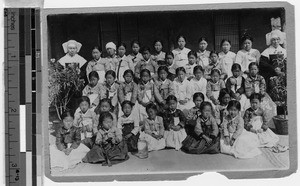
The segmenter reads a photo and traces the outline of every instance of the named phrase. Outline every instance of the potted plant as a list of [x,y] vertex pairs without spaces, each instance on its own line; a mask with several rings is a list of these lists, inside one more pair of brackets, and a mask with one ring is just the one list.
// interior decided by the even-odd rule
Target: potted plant
[[286,58],[283,57],[283,54],[277,54],[273,59],[272,61],[275,68],[276,76],[270,78],[270,95],[272,99],[276,104],[279,115],[273,117],[273,119],[277,133],[283,135],[287,135],[288,133],[287,102],[287,88],[286,67]]
[[83,81],[80,78],[80,73],[78,73],[78,69],[71,66],[64,68],[58,63],[53,59],[51,59],[48,63],[48,93],[49,107],[53,106],[55,108],[57,116],[58,119],[61,120],[61,115],[64,111],[69,110],[68,105],[72,99],[77,93],[81,91],[81,90],[84,85]]

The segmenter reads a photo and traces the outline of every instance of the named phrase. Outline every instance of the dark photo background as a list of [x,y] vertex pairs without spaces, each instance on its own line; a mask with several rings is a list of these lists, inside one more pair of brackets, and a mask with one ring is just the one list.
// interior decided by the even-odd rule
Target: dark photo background
[[220,50],[220,41],[224,38],[231,40],[232,44],[231,50],[236,53],[240,48],[240,39],[242,34],[246,31],[254,38],[253,47],[257,49],[261,52],[267,47],[266,44],[265,34],[271,31],[271,23],[270,19],[280,17],[282,26],[285,24],[284,9],[278,8],[273,8],[267,9],[215,10],[184,11],[150,12],[109,13],[83,14],[51,15],[47,17],[48,21],[49,35],[49,59],[54,58],[57,60],[65,55],[63,51],[62,44],[70,39],[73,39],[83,44],[79,54],[88,61],[92,59],[91,52],[93,46],[100,45],[104,51],[102,56],[106,56],[105,51],[105,44],[110,41],[116,44],[123,42],[127,45],[127,55],[131,52],[130,42],[135,39],[139,40],[142,46],[146,45],[152,47],[155,39],[161,39],[163,42],[163,51],[167,51],[177,47],[176,36],[182,33],[187,39],[187,43],[186,47],[194,50],[198,50],[198,38],[203,37],[208,38],[208,50]]

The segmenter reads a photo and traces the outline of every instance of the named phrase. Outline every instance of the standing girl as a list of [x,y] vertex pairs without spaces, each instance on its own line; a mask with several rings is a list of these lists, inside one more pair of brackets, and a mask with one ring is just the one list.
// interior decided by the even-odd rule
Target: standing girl
[[147,116],[146,110],[145,108],[150,102],[154,103],[155,101],[160,104],[163,105],[165,102],[161,96],[157,88],[154,83],[150,81],[151,75],[149,70],[147,69],[143,69],[141,72],[141,80],[139,84],[138,85],[138,95],[137,99],[139,104],[139,113],[140,121],[141,121],[148,117]]
[[176,40],[178,44],[178,48],[175,49],[171,52],[174,54],[174,60],[175,64],[179,67],[183,67],[188,64],[188,58],[187,54],[191,51],[189,50],[191,49],[185,48],[186,42],[186,38],[184,36],[180,35],[176,38]]
[[204,69],[209,65],[209,61],[210,51],[208,51],[206,50],[208,45],[208,42],[206,38],[204,37],[200,37],[200,39],[198,41],[199,47],[199,51],[197,52],[198,64]]
[[140,61],[136,64],[135,69],[135,76],[138,78],[140,78],[140,74],[141,70],[146,69],[148,69],[150,72],[152,77],[155,73],[156,76],[157,72],[158,66],[156,62],[151,59],[150,47],[143,47],[141,51],[142,52],[143,60]]
[[174,80],[176,77],[176,70],[178,67],[174,62],[174,54],[171,52],[167,52],[166,55],[165,62],[166,60],[166,65],[168,68],[169,73],[168,75],[168,79],[172,80],[170,81],[174,81]]
[[[118,96],[119,104],[122,105],[122,104],[125,100],[130,101],[134,106],[133,111],[135,114],[137,110],[137,106],[135,105],[137,100],[138,87],[136,83],[133,80],[134,77],[133,72],[132,70],[126,70],[123,76],[125,80],[125,82],[121,83],[118,90]],[[122,116],[123,112],[119,112],[119,117]],[[122,110],[121,108],[120,111]]]
[[128,55],[129,59],[130,57],[133,62],[133,67],[134,69],[136,65],[139,61],[143,60],[143,57],[141,53],[139,53],[140,48],[140,44],[139,41],[135,40],[134,39],[131,43],[131,45],[132,53]]
[[218,69],[213,69],[211,72],[211,78],[207,83],[207,90],[206,94],[209,100],[210,99],[213,103],[214,105],[218,105],[219,104],[218,97],[219,99],[219,94],[221,89],[226,88],[225,85],[224,81],[221,79],[220,78],[221,73],[220,72]]
[[211,79],[210,74],[211,74],[211,70],[213,69],[217,69],[221,71],[221,70],[218,54],[216,51],[211,51],[210,54],[209,60],[210,59],[208,66],[204,69],[206,71],[204,72],[204,76],[207,80],[210,79]]
[[141,133],[140,139],[146,141],[148,145],[148,151],[152,151],[164,149],[166,145],[165,139],[163,138],[164,136],[164,126],[162,117],[158,116],[157,115],[157,108],[155,104],[151,103],[146,106],[146,110],[148,115],[148,118],[144,119],[142,122],[143,127],[145,131]]
[[[92,51],[93,60],[92,60],[87,64],[86,71],[87,77],[88,75],[89,77],[90,72],[95,71],[98,73],[99,78],[98,78],[100,83],[103,83],[105,79],[105,71],[108,67],[107,61],[105,59],[101,58],[102,51],[101,51],[100,47],[95,46]],[[89,82],[90,80],[88,76],[88,78]]]
[[112,115],[108,112],[105,112],[100,115],[99,122],[99,124],[97,128],[98,129],[94,146],[93,147],[86,155],[82,160],[83,162],[90,163],[102,163],[103,166],[108,165],[106,166],[110,166],[113,164],[125,161],[129,158],[127,152],[127,147],[125,142],[122,137],[122,131],[115,126],[113,124],[113,119]]
[[261,108],[260,104],[262,100],[261,99],[261,95],[258,93],[253,93],[250,97],[250,99],[251,107],[246,110],[244,115],[245,129],[256,134],[258,138],[260,143],[259,146],[262,147],[271,147],[276,146],[279,140],[279,137],[270,130],[268,126],[268,122],[269,120],[265,111]]
[[226,78],[232,76],[231,69],[232,66],[235,61],[236,54],[235,53],[230,51],[231,45],[231,44],[230,40],[224,39],[221,42],[220,47],[221,45],[222,52],[219,53],[219,57],[220,63],[221,71],[223,75],[222,74],[222,79],[228,79]]
[[101,98],[107,98],[111,100],[112,107],[113,111],[113,113],[117,115],[118,109],[118,98],[117,91],[119,87],[119,84],[115,82],[116,77],[116,73],[112,70],[108,70],[105,75],[106,80],[103,85],[104,88],[103,89],[101,95],[105,96]]
[[105,59],[107,64],[107,66],[106,71],[111,70],[115,72],[116,70],[117,65],[119,61],[118,60],[116,54],[116,45],[112,42],[108,42],[106,45],[106,51],[108,55]]
[[204,71],[202,67],[199,65],[197,66],[195,66],[193,70],[194,78],[190,80],[190,83],[193,88],[193,93],[200,92],[205,95],[207,91],[206,92],[207,85],[207,81],[203,76]]
[[184,67],[186,71],[186,76],[188,80],[190,80],[194,77],[193,72],[194,68],[197,64],[196,65],[197,59],[197,55],[195,51],[190,51],[188,54],[188,65],[187,63]]
[[233,76],[228,78],[226,82],[226,88],[233,91],[233,95],[231,95],[233,98],[239,101],[244,93],[245,89],[245,80],[241,73],[242,73],[241,68],[241,67],[238,63],[234,63],[236,64],[233,64],[231,69]]
[[81,138],[80,129],[74,126],[73,127],[74,114],[68,111],[64,113],[63,113],[61,117],[62,119],[62,124],[63,124],[56,132],[56,144],[50,146],[50,152],[51,156],[50,158],[51,168],[58,168],[62,170],[64,170],[72,168],[76,166],[76,164],[80,163],[83,157],[88,153],[89,149],[88,147],[87,147],[83,144],[81,144]]
[[191,98],[193,93],[193,91],[192,87],[190,83],[185,76],[186,74],[186,72],[184,68],[182,67],[178,67],[176,70],[176,72],[177,78],[175,78],[174,83],[175,91],[175,95],[179,103],[178,105],[178,109],[179,109],[182,111],[186,111],[192,108],[194,105]]
[[170,95],[167,99],[168,108],[165,112],[161,113],[163,120],[165,130],[164,134],[164,138],[166,141],[166,147],[176,148],[174,149],[178,150],[180,149],[182,145],[182,141],[186,138],[187,135],[184,128],[186,121],[186,119],[183,113],[183,112],[178,109],[177,108],[177,99],[174,95]]
[[128,150],[130,152],[136,152],[138,151],[137,144],[139,137],[139,130],[140,132],[138,116],[133,114],[132,110],[133,108],[133,104],[129,101],[125,100],[122,104],[122,110],[124,114],[118,119],[118,128],[122,130],[122,134],[127,144]]
[[215,119],[212,115],[212,107],[211,103],[207,102],[202,102],[200,108],[201,114],[197,119],[193,134],[187,136],[186,138],[182,143],[182,148],[181,148],[184,152],[194,154],[215,154],[220,152],[220,144],[219,131],[218,126]]
[[88,96],[90,100],[91,104],[92,102],[91,107],[92,111],[98,106],[101,96],[101,91],[103,88],[101,84],[99,82],[99,76],[97,72],[95,71],[93,71],[89,73],[89,84],[83,89],[82,94],[84,96]]
[[252,47],[253,39],[251,36],[247,35],[246,35],[242,37],[243,49],[237,52],[235,63],[236,63],[240,64],[242,72],[246,75],[244,76],[246,79],[248,72],[249,74],[248,67],[251,62],[255,62],[258,63],[260,59],[260,53],[257,49],[253,49]]
[[221,153],[233,155],[236,158],[252,158],[260,154],[261,154],[261,152],[258,148],[257,143],[258,145],[258,140],[256,135],[245,130],[244,127],[244,121],[242,117],[241,117],[239,113],[241,108],[241,106],[239,102],[235,100],[231,100],[228,104],[228,105],[227,109],[229,113],[224,119],[222,124],[223,128],[223,130],[220,142]]
[[161,40],[155,40],[154,43],[154,53],[151,57],[153,61],[154,61],[159,65],[164,65],[165,59],[165,55],[166,53],[162,51],[163,45]]
[[118,47],[118,57],[117,55],[118,62],[116,68],[116,76],[118,81],[120,82],[124,82],[124,80],[123,75],[125,71],[129,69],[134,70],[133,63],[131,59],[125,55],[126,51],[126,45],[123,43],[121,43]]

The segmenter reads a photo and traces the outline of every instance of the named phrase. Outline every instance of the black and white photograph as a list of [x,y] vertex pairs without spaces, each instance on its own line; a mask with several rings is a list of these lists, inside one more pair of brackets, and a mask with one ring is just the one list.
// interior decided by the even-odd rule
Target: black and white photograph
[[136,7],[64,9],[44,10],[42,18],[42,53],[44,76],[42,88],[44,101],[42,114],[44,125],[44,141],[45,171],[50,177],[63,181],[101,181],[101,176],[112,176],[115,180],[118,176],[137,175],[160,175],[175,174],[179,175],[207,172],[249,172],[280,171],[289,170],[291,165],[290,140],[289,130],[296,126],[295,106],[290,104],[295,104],[295,91],[287,91],[294,86],[289,71],[294,75],[295,55],[294,43],[289,43],[295,36],[287,34],[294,28],[292,5],[284,3],[241,3],[237,4],[167,6],[146,6]]

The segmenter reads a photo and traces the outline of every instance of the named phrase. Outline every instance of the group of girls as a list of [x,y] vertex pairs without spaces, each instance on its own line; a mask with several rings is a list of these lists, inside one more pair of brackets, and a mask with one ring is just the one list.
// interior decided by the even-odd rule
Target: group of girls
[[[128,160],[128,151],[142,158],[139,153],[139,141],[146,141],[148,151],[160,150],[166,148],[180,149],[187,153],[198,154],[207,153],[211,154],[220,153],[230,154],[237,158],[252,158],[261,153],[258,147],[271,147],[277,144],[279,139],[268,127],[269,120],[276,114],[276,106],[266,92],[266,81],[259,73],[259,64],[260,54],[258,50],[252,49],[252,37],[243,37],[243,49],[236,54],[230,51],[231,44],[229,40],[222,40],[220,54],[214,51],[210,52],[206,50],[208,44],[206,38],[199,38],[199,52],[192,51],[185,47],[186,41],[184,36],[177,37],[178,47],[171,52],[164,53],[162,42],[158,40],[153,43],[155,51],[152,55],[149,46],[141,49],[138,40],[131,43],[132,53],[126,56],[126,45],[121,43],[118,47],[112,42],[106,43],[107,58],[101,58],[101,48],[95,47],[92,52],[93,60],[88,63],[86,70],[89,82],[83,90],[79,105],[74,114],[67,112],[63,115],[63,125],[57,133],[56,140],[56,147],[51,147],[52,151],[58,151],[65,158],[64,168],[68,168],[79,162],[98,163],[109,165]],[[73,42],[70,47],[76,46],[77,42]],[[51,162],[57,167],[60,163]],[[58,157],[50,161],[58,161]]]

